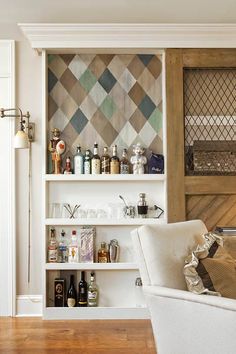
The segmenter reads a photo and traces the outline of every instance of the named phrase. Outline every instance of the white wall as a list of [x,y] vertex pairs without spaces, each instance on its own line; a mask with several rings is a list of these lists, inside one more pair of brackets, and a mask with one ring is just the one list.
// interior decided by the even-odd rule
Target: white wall
[[16,25],[4,24],[0,24],[0,39],[12,39],[16,40],[16,105],[20,107],[25,113],[28,109],[31,115],[31,120],[36,123],[36,142],[32,144],[32,157],[33,161],[32,176],[32,228],[31,261],[31,281],[28,285],[27,274],[27,256],[28,238],[27,231],[28,209],[28,200],[27,196],[28,184],[28,174],[27,170],[28,158],[28,150],[17,150],[16,155],[16,249],[17,258],[16,263],[16,280],[17,294],[41,294],[41,234],[41,159],[41,63],[41,59],[36,52],[32,50],[29,44],[25,39]]

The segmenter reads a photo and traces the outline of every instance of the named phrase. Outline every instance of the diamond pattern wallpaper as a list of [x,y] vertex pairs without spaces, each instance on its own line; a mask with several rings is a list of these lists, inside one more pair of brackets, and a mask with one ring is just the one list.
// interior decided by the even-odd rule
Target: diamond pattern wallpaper
[[49,137],[51,129],[58,128],[62,131],[61,138],[66,141],[67,155],[74,155],[78,144],[83,150],[87,148],[92,149],[94,142],[98,142],[101,154],[104,146],[111,146],[117,143],[119,155],[123,148],[128,148],[132,153],[132,145],[139,142],[147,148],[147,152],[151,151],[162,154],[162,96],[161,77],[162,69],[161,58],[157,55],[133,55],[119,54],[115,55],[107,54],[98,55],[90,54],[82,54],[77,55],[65,54],[61,55],[48,55],[48,105]]

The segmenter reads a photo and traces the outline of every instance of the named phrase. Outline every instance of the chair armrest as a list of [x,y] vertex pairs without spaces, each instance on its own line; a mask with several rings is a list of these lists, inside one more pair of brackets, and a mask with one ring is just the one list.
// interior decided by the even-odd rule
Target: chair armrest
[[182,300],[211,306],[216,307],[227,310],[234,311],[236,312],[236,300],[222,297],[207,295],[198,295],[187,291],[157,286],[143,286],[143,290],[145,295],[150,296],[156,296],[161,297],[172,298],[178,300]]

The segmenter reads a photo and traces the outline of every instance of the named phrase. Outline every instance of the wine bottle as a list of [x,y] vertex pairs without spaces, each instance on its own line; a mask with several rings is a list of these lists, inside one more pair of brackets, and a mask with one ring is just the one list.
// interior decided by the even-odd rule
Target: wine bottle
[[87,282],[85,280],[85,273],[83,270],[81,273],[81,279],[79,283],[78,290],[78,306],[81,307],[87,307]]
[[104,174],[109,174],[110,172],[110,156],[108,154],[108,147],[104,147],[104,152],[101,158],[101,173]]
[[94,272],[91,272],[90,278],[90,282],[88,288],[88,306],[91,307],[97,307],[98,305],[98,288],[95,282],[95,277]]
[[114,145],[113,147],[113,151],[112,156],[110,160],[110,173],[113,174],[119,174],[119,158],[117,156],[117,145]]
[[70,275],[70,283],[67,294],[67,306],[70,307],[75,307],[76,305],[76,290],[74,284],[74,275]]
[[100,174],[100,167],[101,163],[100,156],[98,154],[98,144],[96,143],[94,143],[94,154],[91,161],[92,174]]

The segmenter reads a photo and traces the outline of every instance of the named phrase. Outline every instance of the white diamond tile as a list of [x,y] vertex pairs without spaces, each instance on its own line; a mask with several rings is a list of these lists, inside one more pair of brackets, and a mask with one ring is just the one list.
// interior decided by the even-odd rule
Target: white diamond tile
[[76,55],[70,63],[69,66],[69,68],[76,78],[79,80],[82,75],[86,70],[88,66],[88,65],[84,63],[79,55]]
[[128,69],[126,68],[122,75],[120,76],[119,81],[120,84],[127,93],[128,93],[135,83],[136,81],[135,79]]
[[126,119],[128,120],[130,118],[137,108],[136,104],[133,101],[128,95],[125,95],[124,98],[124,102],[123,113]]
[[61,109],[63,112],[68,118],[69,119],[73,116],[78,107],[78,106],[71,96],[69,94],[61,106]]
[[93,87],[89,93],[89,94],[97,106],[99,107],[103,101],[107,94],[107,93],[104,89],[100,84],[98,81],[97,81],[95,85]]
[[148,146],[149,146],[155,137],[157,135],[155,131],[149,123],[148,120],[144,125],[140,132],[139,131],[139,135],[147,147]]
[[88,120],[92,117],[97,110],[98,108],[95,104],[90,96],[87,96],[83,101],[79,108],[81,109],[81,110]]
[[60,82],[61,81],[58,81],[50,93],[51,97],[53,98],[56,103],[58,107],[62,107],[61,106],[64,102],[68,94],[66,90]]
[[50,126],[50,130],[54,129],[52,128],[57,128],[61,131],[63,131],[66,126],[67,125],[69,121],[67,117],[65,115],[60,108],[54,113],[54,114],[51,119],[49,124]]
[[136,131],[134,129],[130,123],[128,122],[127,122],[121,131],[120,134],[121,139],[122,139],[129,147],[137,135]]

